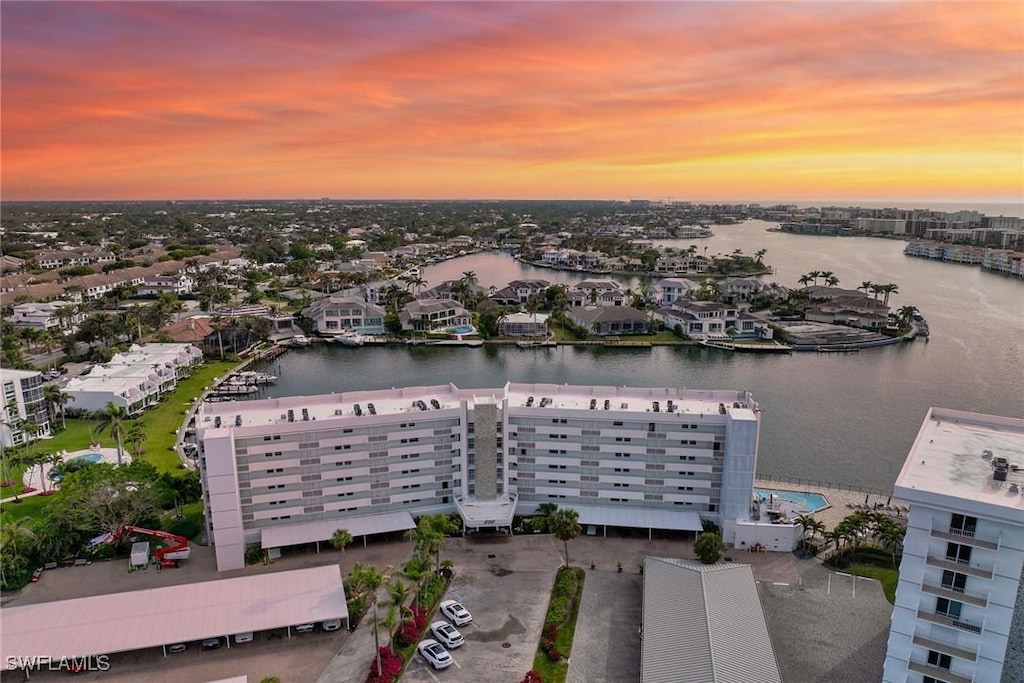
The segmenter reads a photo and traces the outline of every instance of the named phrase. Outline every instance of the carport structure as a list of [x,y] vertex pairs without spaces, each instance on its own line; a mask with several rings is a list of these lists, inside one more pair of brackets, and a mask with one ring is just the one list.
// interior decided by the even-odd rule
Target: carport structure
[[156,647],[177,643],[199,641],[209,638],[226,638],[230,648],[230,637],[235,634],[287,628],[290,637],[293,625],[339,620],[345,625],[348,615],[340,567],[335,565],[95,596],[13,607],[3,609],[3,638],[0,644],[0,660],[15,669],[11,663],[49,657],[53,661],[84,658]]
[[680,531],[702,531],[702,523],[698,514],[694,512],[652,508],[605,507],[601,506],[569,505],[577,511],[579,523],[584,526],[603,526],[603,535],[607,535],[608,526],[619,527],[648,529],[648,540],[651,540],[654,529]]
[[355,538],[362,537],[365,548],[369,536],[376,534],[415,529],[416,525],[410,513],[402,511],[366,516],[327,520],[264,528],[261,532],[261,547],[265,550],[277,549],[285,547],[315,543],[319,554],[321,542],[329,542],[337,530],[345,529]]

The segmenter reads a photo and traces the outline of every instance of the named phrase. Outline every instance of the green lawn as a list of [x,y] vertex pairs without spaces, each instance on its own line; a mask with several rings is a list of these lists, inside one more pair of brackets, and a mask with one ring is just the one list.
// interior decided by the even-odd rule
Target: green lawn
[[39,516],[43,508],[60,493],[53,496],[37,496],[23,497],[20,503],[16,503],[12,502],[4,503],[0,509],[0,525],[8,519],[17,519],[23,517],[28,517],[35,518]]
[[844,571],[858,576],[862,576],[878,580],[882,585],[886,598],[891,604],[895,604],[895,595],[899,577],[898,570],[870,565],[852,565],[844,569]]
[[[144,451],[140,459],[151,463],[160,471],[177,472],[180,460],[173,448],[176,431],[180,426],[191,403],[213,380],[234,368],[238,363],[229,361],[216,361],[207,363],[197,369],[192,376],[180,382],[174,392],[167,395],[161,403],[141,415],[138,419],[145,425],[148,438],[142,445]],[[56,433],[51,439],[41,440],[32,445],[33,452],[75,451],[85,449],[95,441],[105,448],[115,448],[116,444],[109,431],[96,435],[97,420],[70,420],[66,420],[66,428]],[[20,516],[35,516],[53,498],[33,496],[18,504],[5,504],[3,514],[16,514]],[[20,491],[21,476],[25,468],[21,467],[11,471],[16,482]],[[13,486],[0,489],[0,496],[5,498],[13,496],[15,492]]]
[[[574,577],[571,594],[562,596],[568,599],[569,605],[568,613],[565,619],[559,626],[555,643],[556,649],[563,653],[564,659],[558,662],[553,662],[543,650],[539,648],[534,660],[533,667],[540,675],[543,683],[565,683],[568,669],[568,659],[571,654],[572,646],[585,577],[585,572],[581,568],[575,567],[569,570],[562,569],[558,571],[571,571]],[[551,603],[558,596],[558,575],[556,574],[555,584],[552,590]],[[549,603],[549,611],[546,616],[545,625],[552,620],[552,616]]]

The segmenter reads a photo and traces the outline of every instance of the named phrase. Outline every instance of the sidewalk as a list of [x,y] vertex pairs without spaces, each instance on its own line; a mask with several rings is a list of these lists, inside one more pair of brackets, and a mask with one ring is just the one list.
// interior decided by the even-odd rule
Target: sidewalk
[[[376,654],[376,647],[374,635],[374,617],[372,607],[361,620],[354,632],[350,633],[342,649],[332,660],[320,675],[317,683],[364,683]],[[388,598],[386,586],[382,586],[377,592],[378,603],[385,603]],[[379,636],[381,644],[387,644],[387,630],[380,627]]]

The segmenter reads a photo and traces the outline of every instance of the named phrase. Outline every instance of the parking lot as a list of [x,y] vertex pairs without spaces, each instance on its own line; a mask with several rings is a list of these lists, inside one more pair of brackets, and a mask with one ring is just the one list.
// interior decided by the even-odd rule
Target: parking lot
[[[409,683],[465,682],[518,683],[531,665],[537,646],[555,573],[561,562],[557,541],[548,536],[540,537],[453,539],[444,555],[454,562],[457,574],[446,597],[460,602],[473,614],[473,623],[459,628],[466,640],[465,644],[451,652],[455,663],[444,671],[434,672],[421,656],[416,655],[407,668],[403,681]],[[443,619],[438,612],[431,621]]]
[[[467,642],[452,652],[455,665],[435,673],[419,655],[413,658],[402,681],[413,683],[469,682],[518,683],[532,666],[556,569],[563,563],[563,544],[548,535],[455,538],[449,539],[441,558],[453,561],[456,575],[446,597],[460,601],[473,613],[473,623],[460,629]],[[876,680],[880,677],[891,610],[877,582],[831,573],[814,560],[783,553],[756,554],[732,551],[732,560],[752,565],[784,680],[800,683]],[[692,542],[670,538],[648,540],[646,533],[627,533],[605,537],[580,537],[568,543],[572,564],[588,568],[574,646],[569,662],[568,683],[630,683],[639,680],[640,641],[636,631],[640,621],[643,577],[637,571],[645,555],[693,558]],[[368,620],[354,632],[316,633],[286,638],[283,633],[257,635],[256,642],[203,652],[192,642],[186,652],[164,658],[159,648],[111,656],[111,671],[83,675],[81,679],[125,682],[143,680],[191,683],[247,674],[252,681],[276,675],[285,683],[363,683],[374,653]],[[122,561],[45,572],[41,581],[4,600],[7,606],[230,577],[252,572],[280,571],[338,561],[346,573],[357,561],[383,569],[399,566],[410,555],[412,543],[398,540],[351,546],[343,555],[334,551],[288,555],[275,563],[222,574],[215,572],[211,548],[193,548],[193,557],[179,569],[128,573]],[[33,681],[67,679],[57,673],[31,677]]]

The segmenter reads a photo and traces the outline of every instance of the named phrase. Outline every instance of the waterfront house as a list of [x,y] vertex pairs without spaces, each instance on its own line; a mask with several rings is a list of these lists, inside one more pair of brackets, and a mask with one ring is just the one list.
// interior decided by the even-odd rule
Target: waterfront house
[[524,336],[528,337],[547,336],[549,315],[542,313],[513,313],[501,317],[498,322],[498,336],[507,337]]
[[724,296],[726,300],[732,303],[746,302],[766,288],[766,284],[757,278],[745,277],[736,277],[732,278],[725,278],[717,282],[719,292]]
[[626,306],[590,306],[576,306],[568,310],[568,315],[574,323],[591,333],[601,336],[628,334],[643,334],[650,333],[653,327],[651,319],[645,312]]
[[471,326],[471,315],[459,302],[449,299],[437,299],[432,298],[413,300],[406,304],[398,315],[404,330],[432,332],[439,332],[451,327],[466,326]]
[[479,285],[464,285],[461,280],[446,280],[431,288],[424,291],[417,295],[417,299],[445,299],[458,301],[462,303],[460,298],[464,297],[463,291],[471,297],[479,298],[487,295],[487,289]]
[[683,254],[675,254],[671,255],[663,254],[656,260],[654,269],[656,273],[671,275],[689,273],[703,273],[708,270],[709,260],[707,257]]
[[655,318],[663,321],[667,329],[675,330],[678,326],[684,334],[693,339],[721,338],[727,335],[729,330],[738,331],[736,324],[739,318],[739,312],[733,305],[721,302],[693,301],[686,299],[679,299],[674,302],[672,306],[661,309],[655,313]]
[[684,278],[674,278],[665,278],[656,282],[654,286],[656,299],[659,305],[665,307],[669,306],[674,302],[680,299],[688,298],[691,291],[697,288],[697,284],[692,281]]
[[608,279],[588,279],[577,283],[568,290],[568,297],[572,306],[579,307],[591,305],[596,306],[614,306],[618,307],[626,305],[626,296],[618,282]]
[[982,262],[982,268],[988,270],[1021,278],[1024,278],[1024,252],[1004,249],[987,249]]
[[384,322],[385,314],[384,309],[363,299],[347,296],[331,296],[315,303],[303,311],[303,315],[313,320],[318,332],[322,334],[336,334],[346,331],[352,331],[362,334],[385,334]]

